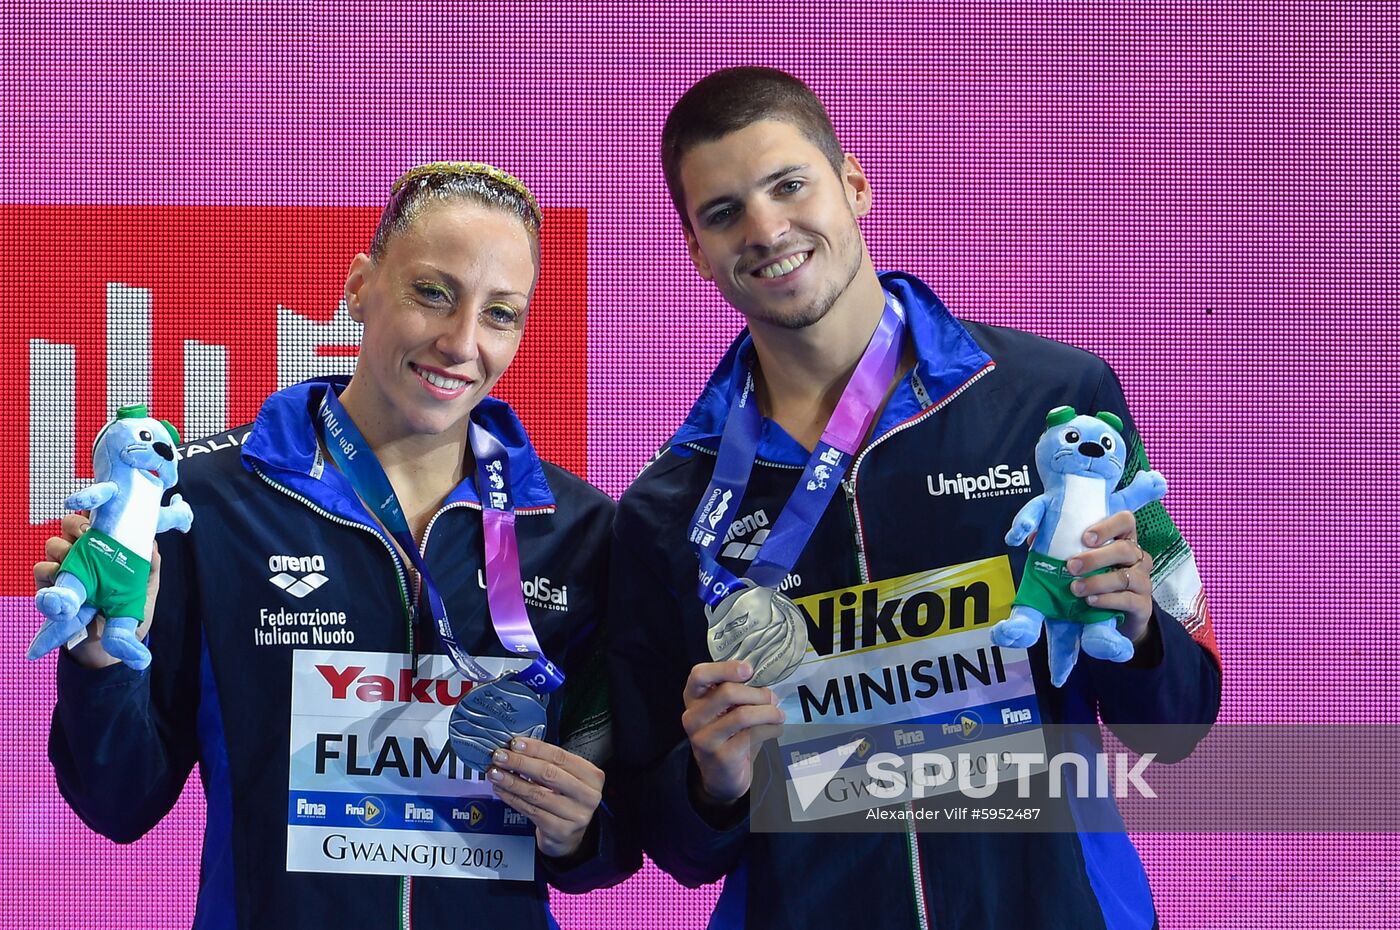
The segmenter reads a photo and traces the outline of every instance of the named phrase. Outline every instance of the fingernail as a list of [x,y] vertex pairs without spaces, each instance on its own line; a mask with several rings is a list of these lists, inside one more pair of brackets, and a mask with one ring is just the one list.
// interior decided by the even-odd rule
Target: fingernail
[[1083,582],[1076,581],[1072,583],[1071,587],[1072,593],[1078,596],[1083,596],[1085,586]]
[[739,674],[745,679],[751,678],[753,674],[753,670],[750,664],[746,662],[741,662],[739,668]]
[[501,782],[504,776],[500,770],[493,768],[488,771],[488,778],[494,782]]
[[80,536],[87,532],[91,524],[89,523],[87,524],[83,524],[78,527],[77,534]]
[[503,764],[508,761],[508,754],[503,750],[498,749],[493,753],[492,758],[495,763]]
[[1086,545],[1091,546],[1097,545],[1098,539],[1097,533],[1090,531],[1084,534],[1084,541]]
[[524,740],[516,738],[511,743],[511,748],[517,752],[525,752],[526,746]]
[[1092,595],[1086,598],[1086,600],[1090,605],[1097,605],[1100,599],[1098,595]]
[[1071,574],[1077,575],[1083,570],[1082,560],[1074,559],[1067,563],[1066,567]]

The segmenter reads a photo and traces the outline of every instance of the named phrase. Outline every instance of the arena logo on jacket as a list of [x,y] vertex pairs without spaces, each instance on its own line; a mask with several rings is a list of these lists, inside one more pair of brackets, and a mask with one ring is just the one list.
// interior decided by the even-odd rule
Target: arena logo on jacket
[[281,647],[347,646],[355,643],[355,631],[349,627],[349,617],[345,611],[320,609],[300,602],[332,580],[324,555],[317,553],[295,554],[273,553],[266,560],[267,580],[271,586],[281,592],[273,606],[259,606],[253,633],[255,645]]
[[[796,598],[808,624],[808,656],[791,677],[773,687],[788,721],[779,742],[788,774],[789,808],[794,821],[818,820],[909,800],[919,787],[910,782],[907,793],[898,797],[872,795],[865,761],[874,753],[892,753],[907,760],[917,753],[943,752],[953,761],[967,786],[979,787],[1010,770],[1012,753],[1044,753],[1045,744],[1027,651],[997,647],[990,641],[990,627],[1009,614],[1015,591],[1009,559],[1003,555]],[[837,747],[850,747],[834,774],[825,761]],[[956,776],[924,795],[959,790]],[[808,779],[821,782],[820,791],[807,791]]]

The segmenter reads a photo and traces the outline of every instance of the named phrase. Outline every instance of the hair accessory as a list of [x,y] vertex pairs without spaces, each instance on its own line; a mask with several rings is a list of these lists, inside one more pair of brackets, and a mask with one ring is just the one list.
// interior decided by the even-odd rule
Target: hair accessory
[[494,181],[509,189],[524,199],[529,207],[537,225],[542,225],[542,212],[535,197],[522,181],[495,166],[478,162],[434,162],[416,166],[408,170],[395,181],[391,189],[391,196],[396,195],[408,185],[417,181],[428,182],[437,178],[449,179],[456,178],[483,177]]

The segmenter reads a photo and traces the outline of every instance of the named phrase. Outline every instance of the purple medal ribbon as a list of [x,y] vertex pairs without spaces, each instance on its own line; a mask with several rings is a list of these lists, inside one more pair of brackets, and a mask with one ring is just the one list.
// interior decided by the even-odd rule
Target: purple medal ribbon
[[507,451],[498,438],[472,420],[469,424],[469,439],[477,466],[477,484],[482,503],[483,533],[485,541],[485,571],[489,612],[497,637],[508,650],[533,657],[531,664],[512,676],[539,694],[548,694],[564,683],[563,673],[544,656],[527,613],[523,592]]
[[[795,488],[751,566],[747,578],[758,585],[777,589],[795,564],[869,430],[898,365],[904,326],[903,310],[891,295],[887,294],[882,316]],[[689,537],[699,557],[699,596],[713,607],[746,583],[717,562],[728,524],[722,517],[740,507],[756,456],[763,423],[754,396],[752,371],[747,371],[745,385],[731,403],[712,478],[693,517]]]
[[[527,614],[524,599],[511,493],[508,455],[502,442],[473,420],[469,422],[469,437],[476,463],[477,486],[482,506],[488,612],[498,638],[509,651],[534,658],[528,667],[510,676],[540,694],[547,694],[562,685],[564,678],[559,669],[544,656]],[[372,450],[341,404],[333,389],[328,388],[319,410],[324,443],[332,458],[363,503],[372,510],[413,564],[419,575],[423,593],[441,641],[454,663],[466,678],[478,684],[495,678],[459,645],[448,621],[446,607],[404,517],[395,492]]]

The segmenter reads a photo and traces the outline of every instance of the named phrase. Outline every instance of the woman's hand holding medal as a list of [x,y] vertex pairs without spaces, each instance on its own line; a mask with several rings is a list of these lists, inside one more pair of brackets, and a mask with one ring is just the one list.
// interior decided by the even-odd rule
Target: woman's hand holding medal
[[515,738],[508,749],[496,749],[487,776],[497,797],[535,823],[537,846],[544,855],[554,858],[566,857],[578,852],[595,811],[601,802],[604,772],[588,761],[559,747],[537,739]]

